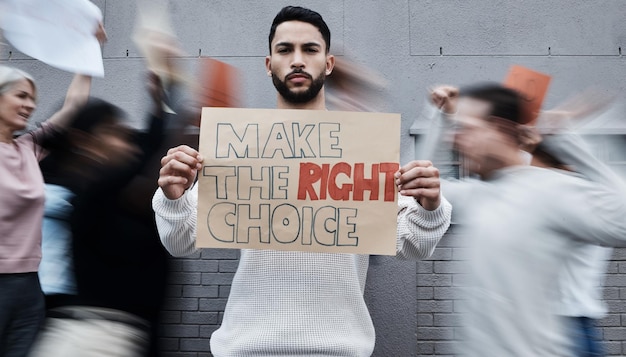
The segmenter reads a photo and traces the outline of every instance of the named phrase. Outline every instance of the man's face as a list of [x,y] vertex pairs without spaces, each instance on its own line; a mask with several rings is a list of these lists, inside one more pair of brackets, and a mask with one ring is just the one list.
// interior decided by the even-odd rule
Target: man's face
[[334,57],[326,53],[326,44],[321,34],[317,28],[309,23],[298,21],[287,21],[277,26],[275,34],[271,44],[271,55],[266,58],[266,67],[275,87],[284,100],[293,104],[301,104],[309,102],[318,96],[323,87],[326,75],[331,73],[334,63]]
[[489,103],[479,100],[460,97],[458,103],[458,109],[455,119],[457,129],[454,138],[455,146],[463,155],[468,166],[469,171],[485,178],[494,170],[502,168],[510,161],[508,155],[518,155],[517,145],[510,136],[505,134],[505,130],[512,130],[514,124],[507,120],[498,118],[490,118],[489,114],[491,110]]

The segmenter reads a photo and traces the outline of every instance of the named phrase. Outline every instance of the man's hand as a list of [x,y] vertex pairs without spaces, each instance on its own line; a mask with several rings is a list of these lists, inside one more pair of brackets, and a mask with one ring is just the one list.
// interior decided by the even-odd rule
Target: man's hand
[[395,175],[396,183],[399,190],[400,194],[414,197],[417,202],[425,209],[431,211],[437,209],[441,203],[440,188],[439,170],[433,166],[430,161],[423,161],[415,160],[401,167]]
[[182,145],[177,147],[170,149],[161,161],[161,168],[158,183],[167,198],[172,200],[180,198],[187,189],[191,187],[197,175],[197,171],[201,168],[203,159],[200,155],[198,151],[186,145]]
[[430,95],[430,99],[431,103],[441,110],[447,114],[452,114],[456,113],[456,107],[457,99],[459,94],[459,90],[457,87],[449,86],[438,86],[431,90]]

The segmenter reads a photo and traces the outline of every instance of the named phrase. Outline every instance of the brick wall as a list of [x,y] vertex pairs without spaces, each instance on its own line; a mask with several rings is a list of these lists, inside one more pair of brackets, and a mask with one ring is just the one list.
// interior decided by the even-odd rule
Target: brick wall
[[219,327],[230,289],[230,285],[238,264],[239,250],[211,250],[207,249],[185,258],[172,258],[171,262],[170,283],[168,288],[166,306],[162,314],[161,347],[164,356],[175,356],[179,357],[192,356],[210,356],[209,337]]

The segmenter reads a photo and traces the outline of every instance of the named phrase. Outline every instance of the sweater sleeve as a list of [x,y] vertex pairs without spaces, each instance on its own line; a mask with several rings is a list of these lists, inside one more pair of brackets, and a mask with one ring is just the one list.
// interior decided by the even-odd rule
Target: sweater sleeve
[[33,151],[36,157],[39,161],[43,159],[47,153],[46,149],[49,145],[51,141],[60,136],[62,132],[56,125],[47,122],[43,122],[38,128],[31,131],[26,134],[21,136],[18,140],[26,140],[31,142]]
[[565,192],[559,203],[559,211],[553,213],[561,229],[576,238],[593,244],[622,247],[626,246],[626,190],[625,181],[609,167],[593,156],[586,148],[581,138],[573,134],[547,135],[541,145],[543,149],[565,164],[571,167],[583,177],[579,179],[575,192]]
[[587,145],[581,137],[573,133],[562,133],[564,134],[548,135],[544,136],[543,141],[540,147],[562,162],[569,166],[576,172],[582,175],[587,179],[598,183],[623,190],[624,188],[624,180],[619,176],[609,167],[593,155],[587,147]]
[[155,213],[155,219],[159,235],[162,243],[171,255],[178,257],[191,255],[197,251],[195,247],[196,237],[197,211],[197,184],[194,187],[186,192],[183,196],[176,200],[171,200],[166,197],[160,187],[155,193],[152,200],[152,206]]
[[448,201],[442,196],[441,204],[436,210],[430,211],[425,209],[412,197],[399,195],[398,200],[397,231],[397,257],[404,259],[422,259],[431,256],[436,246],[447,230],[450,224],[452,207]]
[[419,118],[428,123],[428,129],[424,138],[419,143],[417,151],[418,158],[421,159],[434,161],[441,153],[447,153],[453,150],[452,142],[444,140],[448,132],[454,128],[452,117],[452,115],[447,114],[438,109],[430,103],[426,103]]

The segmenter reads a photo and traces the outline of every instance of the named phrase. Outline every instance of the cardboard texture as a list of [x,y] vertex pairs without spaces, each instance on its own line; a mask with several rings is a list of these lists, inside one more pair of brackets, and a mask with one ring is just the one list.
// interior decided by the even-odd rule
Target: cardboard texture
[[399,166],[400,131],[401,119],[399,114],[263,109],[203,108],[199,149],[204,158],[204,165],[199,173],[198,227],[196,245],[200,247],[266,249],[317,252],[396,255],[397,193],[393,177]]
[[523,118],[522,123],[527,124],[534,124],[539,114],[551,80],[551,76],[519,65],[512,65],[504,81],[504,85],[509,88],[517,90],[521,94],[524,99],[523,114]]

